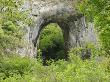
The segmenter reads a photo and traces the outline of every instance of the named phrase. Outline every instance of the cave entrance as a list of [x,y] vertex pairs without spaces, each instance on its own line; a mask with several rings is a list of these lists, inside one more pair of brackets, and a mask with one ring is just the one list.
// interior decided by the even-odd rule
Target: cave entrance
[[47,61],[52,59],[52,60],[56,61],[60,59],[66,59],[67,57],[66,51],[65,50],[64,37],[62,28],[60,28],[60,26],[56,23],[51,23],[46,26],[44,27],[43,28],[40,34],[39,39],[39,46],[38,47],[41,51],[41,56],[43,60],[43,64],[44,63]]

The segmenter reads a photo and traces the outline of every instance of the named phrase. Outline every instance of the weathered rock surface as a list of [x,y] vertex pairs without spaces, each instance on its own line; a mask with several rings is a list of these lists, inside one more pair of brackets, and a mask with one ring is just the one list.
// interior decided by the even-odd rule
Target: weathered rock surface
[[36,55],[37,47],[39,36],[44,27],[50,23],[57,23],[61,28],[64,36],[65,44],[65,49],[67,50],[71,48],[78,47],[82,47],[86,45],[86,43],[93,42],[95,45],[96,41],[96,36],[94,30],[94,25],[91,23],[86,24],[85,18],[81,13],[80,15],[76,9],[75,9],[74,5],[76,5],[76,1],[75,0],[71,1],[67,0],[50,0],[51,1],[43,0],[33,0],[29,1],[25,1],[25,3],[23,7],[23,9],[27,9],[25,10],[31,9],[31,11],[30,15],[34,21],[34,25],[32,27],[28,27],[27,30],[27,32],[25,36],[25,40],[27,41],[26,47],[22,49],[22,52],[20,49],[20,53],[21,55],[26,54],[28,56],[35,57]]

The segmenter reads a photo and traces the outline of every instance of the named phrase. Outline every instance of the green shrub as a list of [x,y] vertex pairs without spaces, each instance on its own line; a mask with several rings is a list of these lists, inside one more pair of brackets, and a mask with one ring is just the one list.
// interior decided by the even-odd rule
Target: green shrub
[[42,50],[47,50],[49,48],[56,47],[54,46],[60,45],[62,48],[64,45],[64,43],[62,31],[58,25],[53,23],[52,23],[48,25],[47,25],[42,32],[40,38],[39,48]]
[[13,56],[15,57],[12,56],[10,57],[3,57],[0,62],[0,74],[2,75],[2,79],[6,79],[7,78],[15,76],[13,75],[18,75],[22,77],[24,75],[32,71],[32,69],[31,69],[34,65],[33,61],[28,58],[22,58],[18,56]]
[[102,46],[102,49],[106,51],[106,53],[110,55],[110,36],[109,38],[110,34],[110,0],[82,0],[80,4],[79,3],[79,8],[78,8],[81,12],[81,13],[85,15],[86,19],[87,17],[89,22],[93,22],[95,25],[95,27],[98,33],[99,37],[101,41],[100,44],[101,42],[100,46]]
[[71,51],[69,54],[70,57],[68,61],[61,60],[54,62],[53,62],[48,66],[44,66],[35,59],[33,61],[33,59],[17,57],[13,57],[9,58],[6,57],[1,59],[0,64],[0,78],[1,82],[109,82],[110,80],[110,58],[97,56],[88,60],[83,60],[78,56]]
[[25,25],[29,25],[33,22],[31,22],[31,18],[28,16],[28,12],[26,11],[20,11],[20,9],[19,9],[22,5],[24,0],[20,0],[16,2],[15,0],[0,0],[0,54],[4,54],[6,55],[7,53],[11,53],[11,51],[13,51],[18,47],[24,46],[25,45],[21,45],[23,40],[22,41],[23,34],[26,33],[22,30],[25,28]]
[[64,43],[63,35],[62,31],[58,25],[54,23],[50,23],[52,24],[47,25],[43,30],[40,36],[39,45],[39,49],[40,49],[42,53],[41,56],[45,56],[45,59],[43,60],[55,59],[53,60],[64,59],[65,58]]

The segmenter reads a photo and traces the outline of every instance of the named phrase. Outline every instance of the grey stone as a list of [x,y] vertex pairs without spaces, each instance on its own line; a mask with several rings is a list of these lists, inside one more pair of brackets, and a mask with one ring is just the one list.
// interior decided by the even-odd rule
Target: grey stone
[[94,25],[91,23],[86,23],[85,18],[82,14],[79,13],[77,9],[75,9],[74,5],[75,5],[77,0],[53,0],[47,1],[49,0],[29,0],[31,1],[26,0],[23,6],[23,9],[26,10],[31,9],[31,11],[30,15],[32,18],[34,22],[34,25],[31,27],[27,27],[27,32],[24,38],[26,41],[27,42],[26,45],[19,54],[24,54],[31,57],[35,57],[38,55],[36,54],[39,36],[41,32],[45,26],[51,23],[57,23],[61,28],[64,36],[65,46],[65,50],[69,50],[70,48],[79,47],[84,47],[89,41],[89,43],[91,42],[95,44],[96,44],[97,40],[94,29]]

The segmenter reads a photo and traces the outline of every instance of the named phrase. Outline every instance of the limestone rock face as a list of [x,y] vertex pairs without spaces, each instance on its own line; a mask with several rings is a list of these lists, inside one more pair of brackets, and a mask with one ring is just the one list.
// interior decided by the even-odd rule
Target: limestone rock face
[[65,50],[69,50],[71,48],[78,47],[82,47],[87,44],[85,43],[91,42],[96,43],[96,36],[94,30],[94,25],[91,23],[87,24],[85,20],[85,18],[81,13],[80,15],[76,9],[75,9],[74,5],[76,5],[76,1],[74,0],[29,0],[31,1],[26,0],[23,6],[23,9],[30,10],[31,10],[30,16],[31,16],[34,22],[34,25],[31,27],[27,27],[27,32],[25,36],[25,40],[27,41],[26,47],[22,49],[20,53],[21,55],[26,54],[28,56],[32,57],[36,57],[37,46],[38,44],[39,36],[44,27],[50,23],[57,23],[61,28],[64,36],[65,44]]

